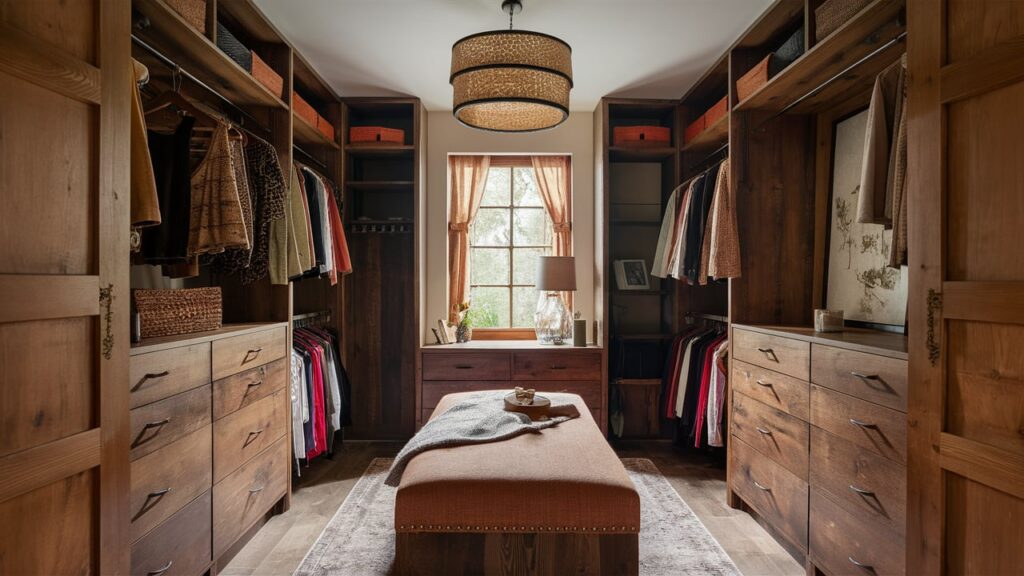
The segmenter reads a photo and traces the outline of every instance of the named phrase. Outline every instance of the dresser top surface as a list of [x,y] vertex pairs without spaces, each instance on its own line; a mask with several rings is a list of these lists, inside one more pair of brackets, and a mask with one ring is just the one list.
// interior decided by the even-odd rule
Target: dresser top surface
[[269,323],[248,323],[226,324],[219,329],[210,331],[162,337],[145,338],[141,342],[131,343],[131,356],[135,355],[207,342],[227,337],[236,336],[287,326],[286,322]]
[[601,351],[602,347],[591,345],[584,347],[575,347],[570,344],[562,345],[548,345],[542,344],[535,340],[475,340],[466,343],[444,344],[432,344],[422,346],[423,351],[433,353],[471,351],[486,351],[490,350],[507,351],[545,351],[558,352],[589,351]]
[[841,332],[833,332],[827,333],[815,332],[812,327],[756,325],[732,324],[733,328],[753,331],[778,336],[797,339],[814,343],[857,351],[887,356],[904,360],[908,359],[908,337],[903,334],[874,330],[851,328],[846,328]]

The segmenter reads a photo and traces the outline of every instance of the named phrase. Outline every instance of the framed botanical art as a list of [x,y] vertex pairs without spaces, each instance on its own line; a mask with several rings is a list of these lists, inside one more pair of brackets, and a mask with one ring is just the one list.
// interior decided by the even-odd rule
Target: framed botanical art
[[615,274],[617,286],[619,290],[646,290],[650,289],[650,284],[645,261],[641,259],[631,260],[618,260],[614,261]]

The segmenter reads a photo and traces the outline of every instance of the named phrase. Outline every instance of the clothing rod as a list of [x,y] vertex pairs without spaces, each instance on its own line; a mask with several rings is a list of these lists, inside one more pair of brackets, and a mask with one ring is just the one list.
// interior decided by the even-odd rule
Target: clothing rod
[[[271,130],[265,127],[254,117],[238,106],[218,91],[211,87],[183,68],[173,60],[155,48],[144,41],[134,34],[131,37],[132,41],[155,57],[168,67],[218,98],[233,108],[243,116],[243,118],[247,118],[263,131],[271,134]],[[242,128],[247,128],[243,123]]]
[[299,146],[293,143],[293,149],[301,154],[305,157],[304,160],[307,160],[311,163],[315,164],[324,171],[328,171],[327,166]]
[[784,114],[804,101],[816,95],[852,70],[864,63],[872,59],[886,50],[904,40],[908,33],[904,31],[892,39],[855,62],[824,82],[801,97],[786,106],[761,124],[758,128],[762,127],[769,122]]
[[331,310],[325,310],[323,311],[314,312],[308,313],[296,314],[292,316],[292,320],[302,320],[320,317],[323,316],[331,316]]

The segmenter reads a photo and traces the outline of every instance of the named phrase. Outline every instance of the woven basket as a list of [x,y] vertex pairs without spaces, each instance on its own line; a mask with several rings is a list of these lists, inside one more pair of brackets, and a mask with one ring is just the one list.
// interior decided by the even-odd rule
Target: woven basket
[[136,310],[140,317],[140,337],[145,338],[178,335],[219,329],[222,325],[222,302],[221,289],[217,287],[204,288],[159,290],[137,290],[133,292]]
[[312,127],[316,128],[318,114],[315,109],[296,92],[293,89],[292,96],[292,107],[294,112],[308,123]]
[[278,74],[264,61],[254,52],[251,52],[252,61],[251,72],[252,76],[278,98],[283,97],[284,79]]
[[244,70],[251,73],[253,65],[253,53],[225,27],[218,21],[217,26],[216,46],[232,60],[239,64]]
[[666,147],[671,145],[671,129],[666,127],[652,126],[623,126],[613,128],[613,145],[627,147]]
[[326,138],[332,142],[334,142],[336,137],[334,125],[321,116],[317,115],[316,127]]
[[165,0],[165,3],[182,17],[185,21],[202,34],[206,35],[206,18],[207,4],[206,0]]
[[871,0],[827,0],[815,10],[815,41],[819,42],[831,34],[851,19],[865,7],[869,4]]
[[354,127],[350,128],[349,137],[350,143],[355,144],[404,144],[405,139],[404,130],[390,128],[370,126]]

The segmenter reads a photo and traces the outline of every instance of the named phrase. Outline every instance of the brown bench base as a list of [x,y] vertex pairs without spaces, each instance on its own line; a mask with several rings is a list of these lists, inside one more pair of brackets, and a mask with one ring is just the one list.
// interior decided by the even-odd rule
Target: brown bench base
[[499,576],[539,576],[577,574],[618,576],[637,575],[639,571],[639,549],[638,534],[518,533],[400,533],[396,534],[395,574],[402,576],[433,576],[441,574],[448,576],[492,575]]

